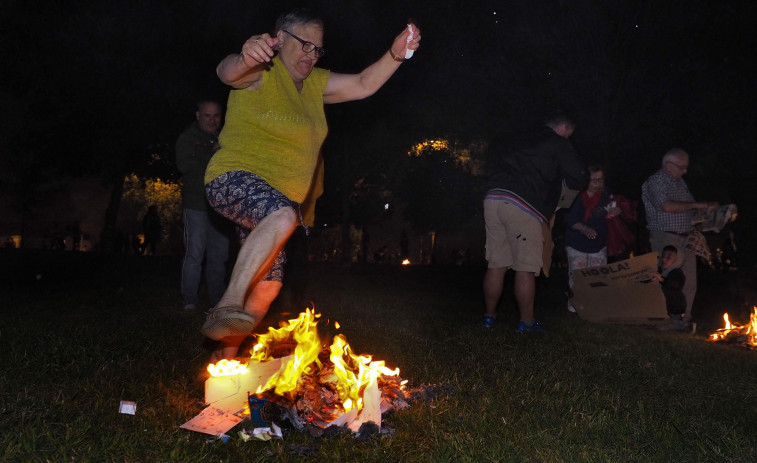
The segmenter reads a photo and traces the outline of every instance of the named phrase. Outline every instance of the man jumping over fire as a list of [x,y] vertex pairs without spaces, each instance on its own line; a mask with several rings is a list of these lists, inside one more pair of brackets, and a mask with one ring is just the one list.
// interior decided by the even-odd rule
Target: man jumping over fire
[[319,185],[314,185],[321,146],[326,136],[327,128],[323,105],[362,99],[376,93],[418,46],[421,38],[418,28],[410,24],[395,38],[387,52],[377,61],[358,74],[341,74],[314,67],[325,52],[323,46],[323,21],[308,10],[297,10],[278,17],[273,36],[266,33],[251,36],[243,45],[241,53],[228,55],[217,67],[218,78],[232,87],[228,100],[226,123],[219,137],[221,148],[210,161],[205,176],[207,200],[213,209],[236,224],[243,242],[226,291],[216,306],[210,310],[201,331],[208,337],[222,342],[222,348],[213,353],[215,359],[236,357],[241,343],[261,321],[282,287],[284,256],[281,249],[297,226],[303,222],[301,205]]

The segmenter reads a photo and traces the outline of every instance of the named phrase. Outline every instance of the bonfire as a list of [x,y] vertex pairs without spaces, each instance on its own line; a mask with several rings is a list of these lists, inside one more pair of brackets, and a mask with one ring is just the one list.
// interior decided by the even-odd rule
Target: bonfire
[[[331,425],[346,425],[355,432],[362,424],[371,422],[380,427],[381,414],[390,409],[401,409],[408,406],[409,394],[406,390],[406,381],[399,376],[399,368],[389,369],[382,360],[375,360],[369,355],[357,355],[353,353],[345,337],[338,333],[329,345],[322,340],[317,329],[319,314],[308,308],[295,319],[284,321],[279,329],[269,328],[268,332],[257,336],[256,343],[250,352],[251,358],[246,363],[237,361],[223,361],[208,366],[211,377],[206,384],[206,403],[213,403],[220,394],[212,391],[219,379],[235,375],[240,378],[258,375],[254,381],[234,386],[239,393],[246,387],[256,387],[255,391],[247,391],[250,396],[250,404],[265,402],[276,406],[268,406],[264,415],[267,420],[286,419],[297,428],[312,425],[325,428]],[[237,399],[231,406],[239,403]]]
[[750,347],[757,347],[757,306],[755,306],[750,317],[750,323],[743,325],[731,324],[728,313],[723,316],[725,324],[724,328],[717,330],[710,334],[708,341],[714,342],[723,341],[743,344]]

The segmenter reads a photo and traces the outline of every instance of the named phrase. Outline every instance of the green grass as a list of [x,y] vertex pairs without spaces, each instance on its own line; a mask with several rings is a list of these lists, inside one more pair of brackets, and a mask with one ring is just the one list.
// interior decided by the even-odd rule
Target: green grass
[[[181,313],[178,292],[180,261],[175,258],[105,257],[97,254],[0,252],[2,274],[0,289],[0,461],[121,461],[125,462],[206,461],[575,462],[756,462],[757,351],[705,342],[705,333],[717,326],[721,312],[737,302],[716,294],[730,277],[704,273],[700,277],[701,320],[699,334],[668,333],[645,327],[592,324],[566,316],[560,308],[560,293],[556,278],[541,286],[537,312],[548,331],[545,335],[519,335],[513,331],[517,318],[511,301],[506,300],[500,310],[500,325],[488,330],[480,327],[482,269],[466,267],[429,268],[312,266],[307,295],[323,315],[323,331],[333,332],[333,320],[339,321],[355,353],[370,353],[399,369],[412,386],[439,385],[439,393],[385,417],[385,424],[395,435],[359,440],[347,435],[321,439],[290,431],[283,440],[244,443],[232,430],[230,443],[208,442],[210,437],[178,428],[202,409],[204,372],[209,353],[198,331],[203,315]],[[286,311],[301,311],[278,302],[265,322],[275,325]],[[136,416],[118,414],[119,400],[136,400]]]

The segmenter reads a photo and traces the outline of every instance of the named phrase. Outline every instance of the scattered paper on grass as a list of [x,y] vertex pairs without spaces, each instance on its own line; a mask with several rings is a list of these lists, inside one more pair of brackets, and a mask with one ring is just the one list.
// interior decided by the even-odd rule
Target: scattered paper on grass
[[373,379],[364,390],[363,399],[363,408],[357,418],[348,424],[349,428],[354,432],[357,432],[364,423],[374,422],[380,431],[381,419],[381,412],[380,410],[381,398],[376,379]]
[[220,409],[213,406],[209,406],[193,418],[179,427],[185,429],[192,431],[218,436],[220,434],[224,434],[243,419],[230,412]]
[[269,427],[255,428],[253,431],[253,436],[259,440],[268,441],[275,437],[280,439],[284,437],[283,436],[280,428],[274,424]]
[[275,437],[276,438],[283,439],[283,434],[281,428],[274,423],[272,423],[270,427],[262,427],[254,428],[251,433],[243,429],[238,432],[241,439],[245,442],[255,439],[263,441],[268,441]]
[[119,413],[126,414],[135,415],[136,411],[136,402],[132,401],[127,401],[121,400],[120,403],[119,409]]

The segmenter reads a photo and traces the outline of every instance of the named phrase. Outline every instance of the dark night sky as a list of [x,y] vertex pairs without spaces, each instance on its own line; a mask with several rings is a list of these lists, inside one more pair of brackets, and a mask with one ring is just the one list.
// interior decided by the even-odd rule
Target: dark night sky
[[[358,71],[382,54],[410,17],[424,30],[421,48],[377,94],[367,100],[327,107],[331,127],[327,150],[349,150],[352,156],[377,157],[404,150],[427,137],[448,137],[466,142],[516,131],[558,106],[569,110],[580,123],[573,141],[586,161],[607,164],[616,189],[636,197],[641,183],[658,165],[662,153],[674,145],[687,149],[693,157],[688,183],[699,198],[741,202],[743,214],[751,208],[751,179],[755,172],[755,89],[752,69],[757,3],[746,1],[448,0],[375,1],[327,0],[308,2],[324,16],[326,54],[319,66],[343,72]],[[194,99],[204,95],[226,95],[215,75],[214,66],[228,53],[237,52],[247,36],[270,30],[278,13],[303,2],[220,1],[204,0],[164,1],[75,1],[6,0],[0,16],[2,71],[0,97],[6,102],[0,139],[3,160],[34,156],[38,163],[97,171],[149,143],[172,143],[178,133],[192,119]]]

